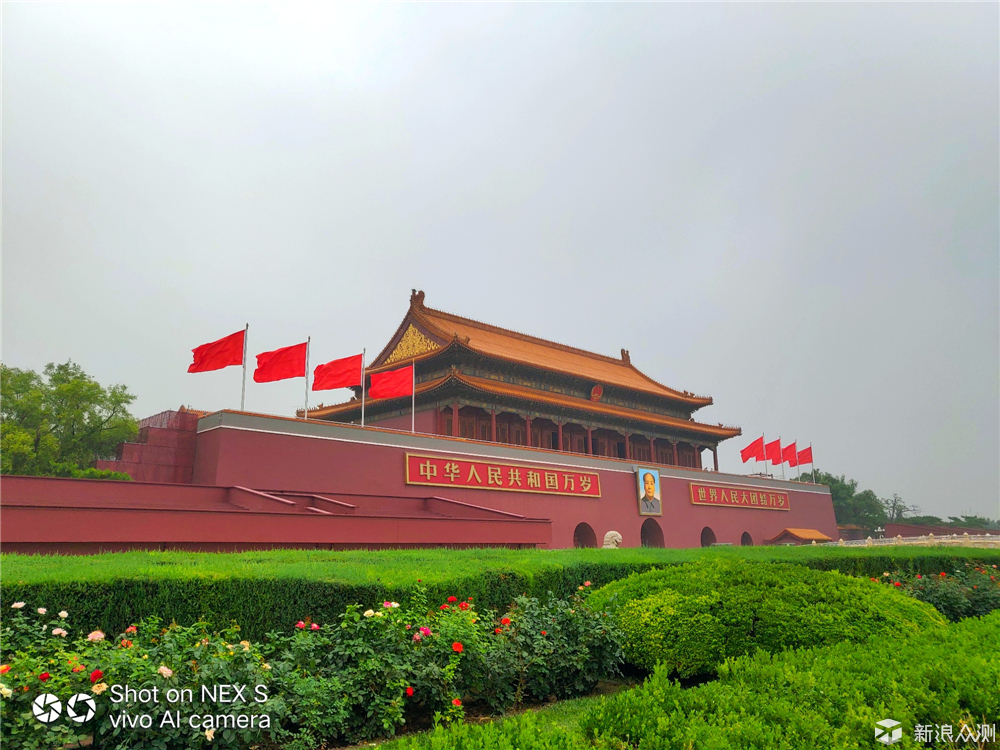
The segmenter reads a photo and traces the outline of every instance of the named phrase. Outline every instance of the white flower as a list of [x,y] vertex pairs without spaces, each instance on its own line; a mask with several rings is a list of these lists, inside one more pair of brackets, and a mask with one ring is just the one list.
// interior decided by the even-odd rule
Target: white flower
[[45,608],[38,608],[37,611],[39,614],[44,615],[47,613],[47,609]]
[[7,687],[0,682],[0,695],[4,698],[10,698],[13,692]]
[[60,636],[64,637],[68,634],[67,631],[61,628],[54,628],[52,632],[53,636]]
[[205,735],[208,740],[212,741],[214,737],[215,731],[214,729],[209,729],[205,731]]
[[63,610],[58,613],[58,614],[60,618],[65,619],[68,617],[68,612],[64,610]]
[[374,616],[375,613],[373,609],[367,609],[363,614],[364,617],[370,617]]
[[173,676],[173,671],[165,665],[160,666],[157,671],[157,672],[165,678],[169,678]]
[[20,609],[24,607],[25,606],[25,602],[21,601],[12,604],[10,608],[16,609]]

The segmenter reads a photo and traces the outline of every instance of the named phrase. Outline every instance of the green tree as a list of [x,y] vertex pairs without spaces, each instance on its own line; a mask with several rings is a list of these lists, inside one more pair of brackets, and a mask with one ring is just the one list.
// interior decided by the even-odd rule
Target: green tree
[[138,430],[137,422],[127,409],[135,398],[124,385],[102,386],[71,360],[63,364],[48,364],[41,376],[37,372],[0,365],[0,473],[10,474],[103,477],[123,478],[128,476],[88,468],[94,460],[114,457],[118,444],[135,436]]
[[837,476],[819,471],[813,471],[806,475],[809,481],[826,485],[830,488],[837,525],[857,525],[869,534],[873,534],[875,529],[883,525],[888,519],[885,503],[871,490],[858,491],[858,484],[856,480],[850,479],[843,475]]

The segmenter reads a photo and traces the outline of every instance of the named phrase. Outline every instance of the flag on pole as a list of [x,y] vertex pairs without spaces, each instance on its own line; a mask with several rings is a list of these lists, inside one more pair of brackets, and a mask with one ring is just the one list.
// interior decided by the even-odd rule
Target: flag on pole
[[242,330],[216,341],[201,345],[192,350],[193,354],[193,362],[186,371],[190,373],[204,372],[218,370],[229,366],[240,365],[244,364],[244,344],[246,331]]
[[344,387],[360,386],[362,382],[361,372],[363,364],[363,355],[359,354],[318,365],[314,370],[312,389],[314,391],[327,390]]
[[257,383],[269,382],[306,376],[306,360],[308,343],[304,342],[300,344],[282,348],[256,355],[257,361],[257,366],[252,379]]
[[788,462],[790,467],[795,467],[798,465],[796,443],[794,442],[782,448],[782,458],[784,462]]
[[783,463],[780,439],[779,439],[765,445],[765,459],[770,461],[774,465],[779,465]]
[[765,461],[765,448],[764,437],[762,436],[740,451],[740,455],[744,464],[751,459],[758,461]]
[[372,373],[371,378],[371,385],[367,394],[372,398],[390,398],[414,394],[414,377],[413,364],[406,367],[382,373]]
[[811,446],[798,452],[797,457],[797,464],[801,465],[813,463],[812,449]]

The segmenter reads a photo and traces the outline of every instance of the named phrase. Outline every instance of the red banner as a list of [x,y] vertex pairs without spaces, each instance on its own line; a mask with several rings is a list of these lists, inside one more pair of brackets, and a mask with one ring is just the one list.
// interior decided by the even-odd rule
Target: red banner
[[712,505],[730,507],[738,507],[779,510],[790,510],[790,501],[788,493],[755,487],[722,485],[691,482],[690,487],[692,504]]
[[565,468],[555,469],[489,461],[406,454],[406,483],[412,485],[457,487],[597,498],[601,496],[599,475],[595,472],[579,471]]

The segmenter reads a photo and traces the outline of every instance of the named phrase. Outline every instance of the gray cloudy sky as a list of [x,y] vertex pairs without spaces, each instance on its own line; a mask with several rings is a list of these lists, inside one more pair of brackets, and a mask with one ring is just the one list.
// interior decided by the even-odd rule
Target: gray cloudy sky
[[[71,358],[104,383],[125,382],[136,394],[139,417],[185,403],[207,409],[239,406],[240,370],[188,376],[190,349],[250,324],[251,354],[313,338],[313,362],[383,347],[406,311],[411,286],[426,290],[427,305],[606,354],[628,348],[637,367],[668,385],[715,397],[700,419],[741,425],[745,435],[720,449],[722,470],[744,471],[737,450],[760,434],[814,444],[818,465],[937,514],[973,512],[997,516],[1000,493],[1000,268],[998,4],[559,4],[309,5],[47,3],[3,5],[3,361],[27,369]],[[247,409],[289,415],[302,401],[302,382],[247,385]]]

